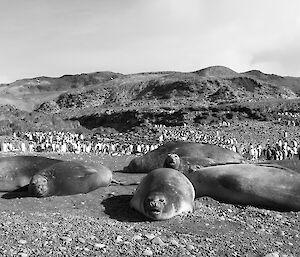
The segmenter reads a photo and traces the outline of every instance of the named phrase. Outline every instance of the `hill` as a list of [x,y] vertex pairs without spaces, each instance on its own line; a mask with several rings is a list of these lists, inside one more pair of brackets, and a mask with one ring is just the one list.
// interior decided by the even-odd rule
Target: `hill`
[[107,72],[95,72],[93,73],[73,75],[65,75],[61,77],[57,78],[45,77],[40,77],[28,79],[21,79],[9,84],[2,84],[0,87],[0,102],[3,106],[3,104],[9,104],[23,110],[32,111],[35,106],[53,99],[57,97],[61,94],[65,92],[78,92],[93,85],[105,82],[116,78],[123,75],[119,73]]
[[[67,75],[57,78],[42,77],[29,79],[19,80],[13,83],[0,86],[0,104],[13,106],[18,109],[42,116],[46,119],[50,115],[54,115],[65,120],[78,121],[88,129],[93,129],[103,125],[112,126],[119,129],[126,120],[129,124],[126,129],[143,124],[145,120],[151,123],[165,123],[169,125],[183,124],[188,121],[211,122],[230,117],[246,117],[262,119],[270,119],[268,112],[275,113],[282,110],[296,110],[300,93],[300,78],[292,77],[284,77],[272,74],[266,74],[259,71],[251,71],[239,73],[222,66],[215,66],[192,72],[176,72],[172,71],[154,72],[147,72],[127,75],[110,72],[99,72],[76,75]],[[287,105],[283,104],[289,100],[294,100],[297,102]],[[228,110],[232,113],[224,115]],[[249,103],[253,104],[250,108]]]
[[282,86],[290,89],[294,92],[299,96],[300,96],[300,79],[299,77],[295,77],[285,76],[287,77],[280,76],[273,74],[266,74],[260,71],[256,70],[251,70],[253,71],[250,71],[242,73],[241,74],[257,79],[274,84],[278,86]]
[[238,75],[225,77],[223,72],[221,77],[204,77],[195,72],[191,73],[168,72],[162,73],[146,73],[126,75],[101,83],[79,91],[67,92],[64,93],[54,100],[58,107],[62,110],[79,107],[82,109],[94,107],[105,108],[149,108],[165,106],[178,108],[190,106],[207,106],[225,102],[254,101],[269,99],[292,99],[297,97],[297,94],[288,88],[251,77],[243,75]]
[[221,102],[252,101],[258,101],[262,99],[291,99],[300,95],[300,78],[286,77],[270,74],[265,74],[259,71],[250,71],[242,73],[238,73],[226,67],[220,66],[212,66],[198,71],[187,73],[167,71],[124,75],[119,73],[107,72],[99,72],[75,75],[67,75],[57,78],[42,77],[20,80],[0,87],[0,99],[2,104],[9,104],[21,109],[29,111],[36,109],[46,111],[47,106],[57,105],[56,111],[78,107],[82,108],[99,107],[130,107],[139,108],[152,105],[181,106],[191,106],[195,104],[205,106]]
[[200,76],[207,77],[219,77],[217,78],[223,77],[227,78],[230,77],[238,76],[240,74],[226,67],[222,66],[212,66],[193,72]]

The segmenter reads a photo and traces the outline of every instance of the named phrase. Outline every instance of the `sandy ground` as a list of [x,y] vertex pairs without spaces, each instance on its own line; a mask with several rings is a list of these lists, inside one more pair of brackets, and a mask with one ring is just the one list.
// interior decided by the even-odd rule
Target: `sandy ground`
[[[176,217],[170,220],[152,222],[130,208],[129,203],[136,186],[111,185],[106,188],[101,188],[87,194],[68,196],[41,198],[28,197],[25,193],[2,193],[0,200],[0,256],[148,256],[281,256],[300,256],[300,215],[296,212],[279,212],[255,208],[250,206],[244,207],[221,203],[207,197],[195,200],[195,209],[192,214]],[[120,170],[135,156],[128,156],[118,157],[68,154],[66,155],[46,154],[47,157],[60,158],[68,160],[76,160],[100,162],[115,171]],[[114,179],[128,183],[138,182],[145,174],[127,174],[114,172]]]

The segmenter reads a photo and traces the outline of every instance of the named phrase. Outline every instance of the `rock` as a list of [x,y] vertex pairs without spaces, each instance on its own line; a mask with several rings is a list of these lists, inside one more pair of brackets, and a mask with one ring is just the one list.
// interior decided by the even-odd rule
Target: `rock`
[[22,252],[17,255],[20,257],[26,257],[30,256],[26,253],[25,253]]
[[28,241],[22,239],[17,242],[20,244],[26,244],[27,242]]
[[62,240],[66,242],[67,244],[71,242],[72,240],[73,239],[67,236],[62,236],[61,239]]
[[206,241],[210,243],[212,243],[214,241],[210,238],[205,238],[205,242]]
[[152,239],[151,242],[155,244],[162,245],[166,244],[162,241],[162,239],[158,237],[156,237]]
[[186,249],[190,251],[192,251],[196,248],[194,246],[189,244],[189,245],[186,246]]
[[116,239],[116,243],[119,243],[123,241],[122,236],[118,235]]
[[171,245],[179,246],[180,245],[176,239],[170,239],[169,241]]
[[143,255],[146,256],[152,256],[153,254],[153,252],[149,249],[147,249],[143,251]]
[[82,243],[83,244],[87,241],[85,239],[80,237],[79,239],[78,237],[78,242]]
[[275,233],[279,236],[284,236],[285,234],[285,232],[281,230],[279,230]]
[[92,235],[89,237],[91,240],[96,240],[97,239],[96,236]]
[[151,240],[156,236],[152,234],[146,234],[144,235],[147,239]]
[[135,235],[131,238],[134,240],[142,240],[143,239],[141,235]]
[[274,253],[269,253],[264,256],[265,257],[280,257],[279,253],[277,252],[272,252]]
[[99,243],[95,243],[94,246],[95,248],[99,248],[100,249],[105,247],[105,244]]

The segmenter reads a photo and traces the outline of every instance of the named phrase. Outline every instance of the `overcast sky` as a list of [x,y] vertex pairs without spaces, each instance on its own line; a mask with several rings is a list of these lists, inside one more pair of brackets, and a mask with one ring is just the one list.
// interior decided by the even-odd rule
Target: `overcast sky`
[[107,70],[124,73],[132,73],[163,70],[192,71],[215,65],[223,65],[239,72],[255,69],[268,73],[283,75],[300,76],[300,0],[134,0],[0,0],[0,83],[9,82],[19,79],[40,76],[57,76]]

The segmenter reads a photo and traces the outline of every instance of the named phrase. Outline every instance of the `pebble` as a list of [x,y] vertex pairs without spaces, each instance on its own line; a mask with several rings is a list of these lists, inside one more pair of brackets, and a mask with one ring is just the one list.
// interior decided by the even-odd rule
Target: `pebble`
[[26,257],[30,256],[26,253],[25,253],[22,252],[17,255],[20,257]]
[[131,238],[134,240],[142,240],[143,239],[142,236],[138,235],[135,235]]
[[205,241],[212,243],[214,241],[210,238],[205,238]]
[[189,244],[189,246],[188,244],[186,248],[188,249],[186,250],[192,251],[196,248],[194,246]]
[[269,253],[264,256],[265,257],[280,257],[279,253],[277,252],[272,252],[274,253]]
[[73,239],[67,236],[62,236],[61,239],[67,243],[70,243],[72,240]]
[[89,237],[91,240],[96,240],[97,239],[96,236],[92,235]]
[[145,237],[150,240],[152,240],[155,236],[156,235],[150,234],[145,234]]
[[105,247],[105,244],[99,243],[95,243],[94,246],[96,248],[100,248],[100,249]]
[[179,245],[178,241],[174,239],[170,239],[169,241],[171,245],[179,246]]
[[258,226],[259,231],[260,229],[264,229],[264,225],[260,224]]
[[285,235],[284,231],[280,230],[279,230],[275,233],[279,236],[284,236]]
[[155,244],[162,245],[164,245],[165,244],[160,237],[156,237],[152,239],[151,242]]
[[123,241],[122,236],[118,235],[116,239],[116,242],[119,243]]
[[146,256],[152,256],[153,254],[153,252],[149,249],[147,249],[143,251],[143,255]]
[[83,244],[87,241],[85,239],[80,237],[79,239],[78,237],[78,241]]

